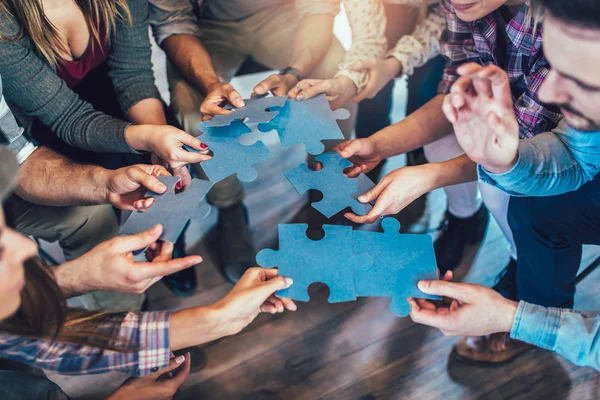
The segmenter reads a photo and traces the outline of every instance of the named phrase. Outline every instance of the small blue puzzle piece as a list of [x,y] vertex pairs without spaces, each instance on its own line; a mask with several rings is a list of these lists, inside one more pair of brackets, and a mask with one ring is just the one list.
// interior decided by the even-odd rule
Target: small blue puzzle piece
[[[258,173],[253,166],[258,163],[270,159],[272,155],[266,146],[261,142],[257,142],[249,146],[242,145],[239,141],[241,136],[252,133],[252,131],[243,121],[236,119],[226,126],[208,128],[199,138],[203,142],[208,145],[213,154],[211,159],[200,164],[208,179],[212,182],[216,183],[234,174],[243,182],[251,182],[257,178]],[[189,151],[198,151],[188,146],[183,146]]]
[[278,296],[301,301],[309,301],[307,289],[313,282],[320,282],[326,284],[330,290],[329,302],[339,302],[355,300],[354,270],[359,268],[368,268],[372,262],[371,257],[365,254],[354,255],[352,249],[352,228],[346,226],[324,225],[325,236],[322,240],[314,241],[306,237],[307,224],[279,224],[279,250],[265,249],[261,250],[256,257],[257,263],[263,267],[278,267],[280,275],[294,279],[291,287],[277,292]]
[[300,101],[288,99],[284,106],[278,109],[278,113],[271,122],[258,124],[258,129],[263,132],[268,132],[274,129],[278,131],[282,147],[286,148],[303,143],[308,153],[314,155],[322,154],[325,148],[321,140],[328,140],[345,139],[335,120],[339,119],[346,119],[351,115],[345,108],[332,111],[324,93],[311,99]]
[[206,132],[208,128],[226,126],[230,124],[237,119],[247,120],[246,123],[265,123],[271,121],[277,113],[277,110],[267,110],[276,107],[280,107],[285,104],[287,97],[283,96],[272,97],[258,96],[256,98],[244,99],[245,107],[236,108],[230,105],[223,108],[232,110],[231,114],[223,115],[215,115],[210,121],[206,121],[200,124],[199,129],[202,132]]
[[150,209],[144,212],[134,211],[121,227],[120,233],[124,235],[136,234],[152,227],[157,224],[161,224],[164,229],[159,239],[170,242],[175,242],[190,219],[199,220],[205,218],[210,212],[211,206],[203,200],[214,183],[205,180],[193,179],[191,185],[183,192],[176,194],[175,187],[180,178],[162,176],[158,179],[167,186],[167,191],[162,195],[148,190],[145,196],[155,198],[154,203]]
[[355,178],[350,178],[343,174],[344,169],[351,167],[352,163],[335,152],[328,152],[315,158],[324,165],[320,171],[313,171],[303,164],[285,173],[286,177],[298,192],[302,194],[311,189],[319,190],[323,195],[322,201],[312,203],[313,207],[324,215],[329,218],[347,207],[351,207],[354,213],[358,215],[365,215],[372,209],[371,205],[362,203],[357,200],[358,196],[372,189],[375,185],[366,175],[362,174]]
[[399,234],[400,224],[395,218],[386,218],[381,222],[385,233],[356,231],[353,232],[353,244],[354,252],[358,254],[367,253],[373,258],[372,266],[368,268],[360,267],[355,270],[356,296],[388,296],[392,298],[391,309],[394,314],[401,317],[406,316],[410,313],[410,307],[407,301],[408,297],[421,298],[439,300],[438,296],[427,295],[416,288],[419,280],[438,280],[438,272],[431,236],[423,234]]

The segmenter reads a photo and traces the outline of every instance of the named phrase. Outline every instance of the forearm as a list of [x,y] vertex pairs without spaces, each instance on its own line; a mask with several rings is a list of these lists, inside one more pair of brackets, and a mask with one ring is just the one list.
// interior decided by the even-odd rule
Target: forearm
[[213,306],[207,306],[205,307],[196,307],[175,312],[171,315],[170,324],[170,346],[173,351],[203,344],[234,333],[228,331],[227,325],[221,315],[221,311]]
[[477,164],[471,160],[465,155],[463,155],[444,162],[428,163],[421,166],[429,172],[426,176],[430,176],[430,191],[440,188],[475,181],[477,180]]
[[136,124],[165,125],[167,124],[166,117],[163,104],[159,99],[149,98],[136,103],[129,111],[127,116],[130,121]]
[[51,206],[69,206],[102,204],[107,202],[108,196],[107,184],[109,171],[97,166],[77,164],[68,158],[42,146],[32,153],[21,166],[19,185],[17,189],[17,194],[24,199],[35,204]]
[[369,140],[373,141],[380,152],[382,158],[387,158],[413,150],[435,141],[453,132],[452,126],[443,113],[442,106],[444,95],[436,95],[432,100],[400,122],[389,126],[374,134]]
[[220,81],[212,62],[210,55],[196,36],[184,34],[170,36],[163,41],[161,46],[166,53],[170,61],[174,64],[185,79],[205,94],[208,92],[208,87],[213,84]]
[[299,70],[305,77],[310,75],[315,67],[320,63],[327,53],[331,45],[333,37],[333,24],[334,16],[327,14],[312,14],[302,18],[294,41],[292,57],[289,63],[289,65]]

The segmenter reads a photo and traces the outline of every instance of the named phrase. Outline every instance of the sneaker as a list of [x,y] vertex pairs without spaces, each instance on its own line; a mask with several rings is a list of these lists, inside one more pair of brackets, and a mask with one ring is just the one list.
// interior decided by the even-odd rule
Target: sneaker
[[527,351],[535,347],[534,346],[524,342],[510,338],[509,333],[504,332],[485,336],[478,336],[464,337],[457,342],[454,346],[450,356],[453,360],[467,364],[483,366],[498,366],[513,360]]
[[466,247],[470,245],[477,245],[482,241],[486,231],[489,219],[489,214],[487,209],[483,203],[480,208],[473,216],[466,218],[458,218],[447,211],[442,224],[441,233],[434,245],[438,268],[440,271],[440,276],[444,275],[446,271],[453,270],[459,265],[463,258]]
[[217,227],[219,238],[219,246],[221,261],[221,272],[226,279],[235,284],[247,270],[255,265],[255,251],[249,224],[248,212],[245,206],[241,202],[230,207],[221,209],[219,211]]
[[[163,277],[161,281],[165,284],[170,291],[177,296],[184,297],[192,296],[195,292],[197,287],[197,282],[195,266],[193,266],[170,275]],[[184,239],[186,227],[174,245],[173,255],[173,259],[184,257],[187,255],[185,248],[185,243]]]

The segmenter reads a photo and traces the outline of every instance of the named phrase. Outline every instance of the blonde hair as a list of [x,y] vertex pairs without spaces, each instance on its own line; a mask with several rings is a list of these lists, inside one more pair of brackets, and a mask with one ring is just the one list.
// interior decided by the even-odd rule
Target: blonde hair
[[[28,35],[36,46],[38,52],[54,67],[64,59],[64,54],[71,54],[67,42],[64,37],[48,19],[44,13],[42,0],[0,0],[0,10],[5,16],[15,18],[20,26],[19,31],[13,36],[8,36],[0,33],[0,40],[5,42],[18,40]],[[131,23],[131,14],[126,0],[73,0],[82,11],[90,31],[92,46],[99,45],[108,39],[119,20]]]

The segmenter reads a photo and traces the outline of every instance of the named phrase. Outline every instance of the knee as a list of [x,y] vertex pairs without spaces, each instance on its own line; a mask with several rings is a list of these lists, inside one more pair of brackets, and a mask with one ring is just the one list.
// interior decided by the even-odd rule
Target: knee
[[75,258],[83,254],[101,242],[108,240],[118,235],[119,231],[119,226],[117,217],[113,209],[110,205],[70,207],[63,220],[64,227],[63,231],[59,234],[59,241],[68,259]]

